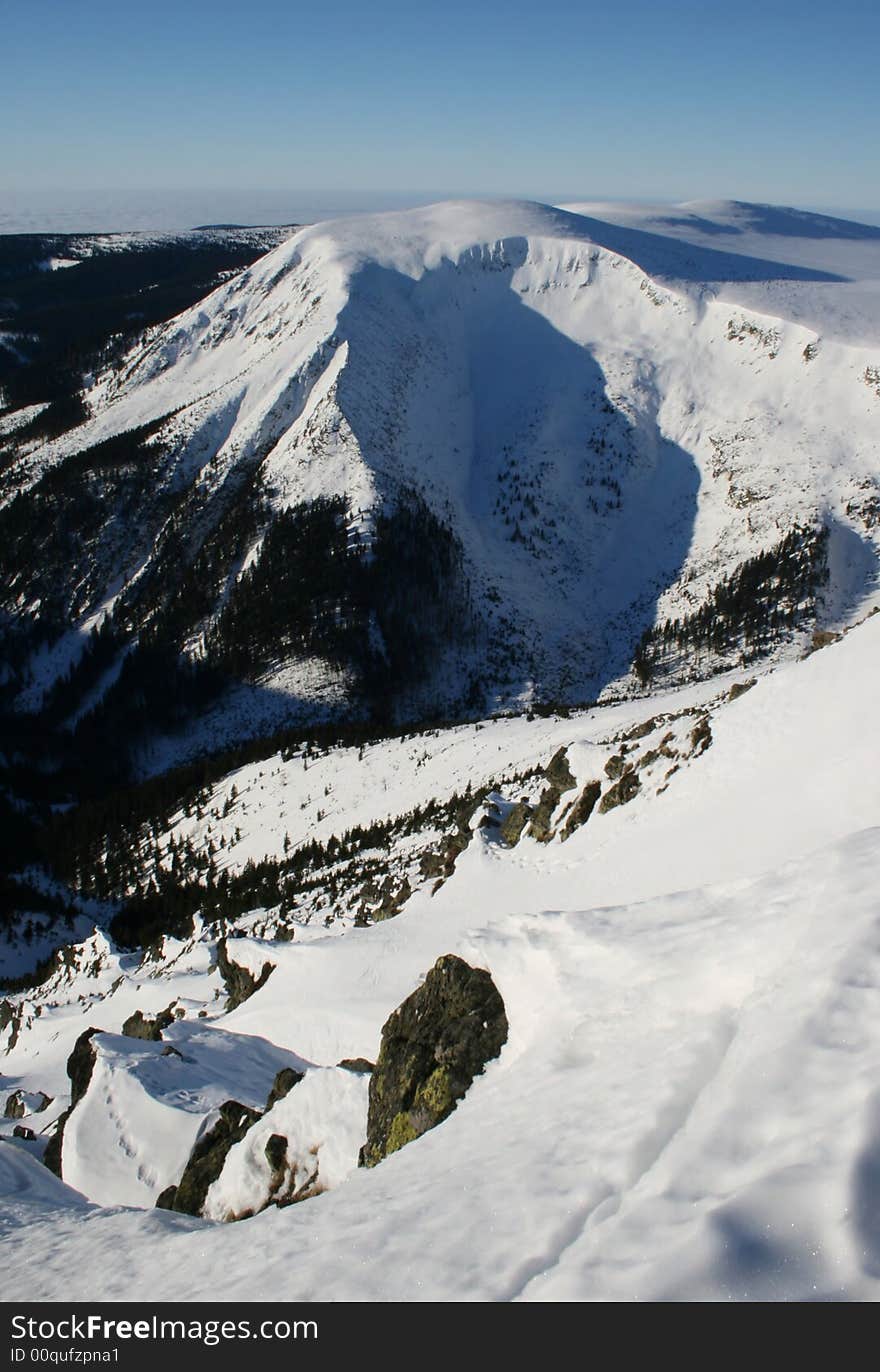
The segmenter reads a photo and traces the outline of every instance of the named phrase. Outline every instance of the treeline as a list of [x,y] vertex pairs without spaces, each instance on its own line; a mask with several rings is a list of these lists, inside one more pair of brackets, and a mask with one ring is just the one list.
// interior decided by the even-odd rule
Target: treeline
[[715,586],[699,609],[687,616],[665,621],[646,630],[641,639],[632,666],[642,685],[648,685],[657,675],[678,665],[681,661],[711,653],[721,657],[736,652],[750,661],[778,641],[780,635],[789,632],[815,615],[816,592],[827,579],[828,528],[795,525],[777,545],[740,564],[730,577]]

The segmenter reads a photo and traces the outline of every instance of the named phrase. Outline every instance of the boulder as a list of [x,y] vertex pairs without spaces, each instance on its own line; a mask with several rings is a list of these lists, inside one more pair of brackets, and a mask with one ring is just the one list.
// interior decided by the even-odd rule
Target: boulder
[[424,982],[390,1017],[383,1028],[380,1051],[370,1084],[366,1141],[360,1155],[360,1165],[370,1167],[446,1119],[488,1062],[498,1056],[507,1039],[508,1024],[502,999],[488,971],[473,968],[455,955],[444,955],[433,965]]

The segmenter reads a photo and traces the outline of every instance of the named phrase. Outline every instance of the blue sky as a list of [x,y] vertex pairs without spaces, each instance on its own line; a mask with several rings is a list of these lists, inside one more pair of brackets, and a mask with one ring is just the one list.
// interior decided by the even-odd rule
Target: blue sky
[[0,42],[2,46],[0,187],[11,191],[38,188],[277,188],[524,195],[679,199],[720,196],[834,208],[880,208],[876,123],[880,6],[860,0],[818,7],[806,0],[740,0],[723,8],[706,0],[571,2],[567,0],[494,0],[416,4],[414,0],[256,1],[202,0],[0,0]]

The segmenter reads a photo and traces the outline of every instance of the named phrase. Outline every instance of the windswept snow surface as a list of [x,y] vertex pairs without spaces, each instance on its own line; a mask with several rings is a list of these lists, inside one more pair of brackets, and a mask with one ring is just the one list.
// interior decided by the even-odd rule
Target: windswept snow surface
[[[418,891],[397,918],[366,928],[270,945],[275,970],[259,993],[197,1031],[205,1045],[219,1033],[268,1041],[316,1067],[278,1108],[293,1135],[299,1111],[307,1138],[334,1115],[340,1057],[376,1056],[382,1023],[443,952],[489,969],[506,1003],[509,1042],[446,1122],[369,1171],[351,1170],[352,1101],[340,1102],[333,1190],[302,1203],[227,1226],[138,1208],[84,1209],[82,1197],[44,1177],[24,1147],[0,1141],[8,1298],[130,1299],[134,1290],[158,1299],[546,1300],[761,1299],[876,1299],[880,1294],[880,1015],[880,924],[876,897],[880,839],[880,779],[873,764],[880,742],[875,685],[880,669],[880,615],[823,650],[764,675],[747,693],[728,701],[729,680],[567,719],[506,720],[419,738],[421,765],[394,739],[370,754],[334,753],[338,784],[326,798],[340,832],[385,768],[386,786],[415,787],[432,767],[435,785],[462,788],[493,746],[498,770],[565,745],[579,785],[600,774],[616,738],[655,712],[691,709],[688,724],[708,713],[713,742],[683,763],[664,791],[646,784],[630,804],[592,818],[566,842],[524,839],[508,850],[480,829],[439,892]],[[137,1130],[137,1108],[123,1099],[162,1048],[108,1037],[101,1049],[128,1135]],[[233,1208],[262,1186],[256,1137],[217,1185],[215,1215]],[[9,1057],[27,1090],[42,1087],[28,1057],[58,1036],[62,1013],[45,1006]],[[113,997],[96,1006],[67,1006],[66,1048],[85,1023],[102,1023]],[[258,968],[270,946],[241,938],[239,960]],[[282,801],[282,781],[264,776],[264,815]],[[157,1004],[163,990],[161,958],[153,964]]]

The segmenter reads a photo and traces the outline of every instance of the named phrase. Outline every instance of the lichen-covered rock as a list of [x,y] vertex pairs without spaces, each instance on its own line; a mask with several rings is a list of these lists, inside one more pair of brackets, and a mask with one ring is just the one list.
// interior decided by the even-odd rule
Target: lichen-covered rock
[[125,1036],[148,1041],[162,1041],[162,1030],[168,1026],[176,1019],[171,1005],[151,1019],[144,1016],[140,1010],[136,1011],[124,1021],[121,1033]]
[[94,1035],[103,1031],[95,1026],[83,1031],[77,1039],[66,1065],[67,1075],[71,1082],[71,1103],[67,1110],[59,1117],[54,1134],[49,1139],[43,1158],[44,1165],[57,1176],[62,1178],[62,1152],[64,1128],[73,1110],[86,1093],[97,1058],[96,1050],[91,1041]]
[[217,966],[227,990],[226,1010],[231,1011],[250,997],[265,984],[274,969],[274,965],[267,960],[263,965],[259,977],[254,977],[249,970],[229,958],[226,938],[222,937],[217,944]]
[[427,975],[424,983],[390,1016],[383,1029],[380,1051],[370,1084],[367,1138],[360,1156],[361,1165],[370,1167],[446,1119],[488,1062],[498,1056],[507,1038],[508,1025],[503,1001],[488,971],[473,968],[455,955],[442,956]]
[[227,1155],[234,1144],[240,1142],[248,1131],[261,1117],[261,1113],[233,1100],[229,1100],[219,1107],[219,1119],[194,1145],[180,1181],[175,1188],[166,1188],[157,1199],[156,1206],[192,1215],[200,1215],[209,1188],[220,1174]]
[[606,813],[613,809],[630,802],[640,790],[640,781],[637,774],[633,769],[625,772],[615,784],[601,798],[598,808],[600,813]]
[[575,830],[583,826],[589,819],[595,807],[601,792],[601,785],[599,781],[593,780],[586,784],[569,813],[561,835],[562,841],[567,840]]

